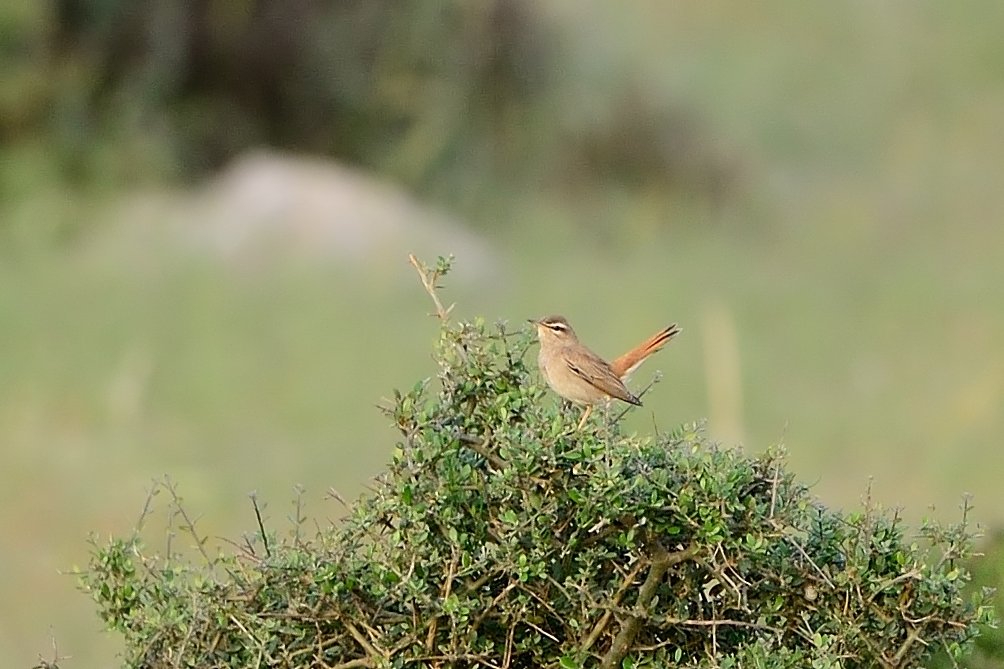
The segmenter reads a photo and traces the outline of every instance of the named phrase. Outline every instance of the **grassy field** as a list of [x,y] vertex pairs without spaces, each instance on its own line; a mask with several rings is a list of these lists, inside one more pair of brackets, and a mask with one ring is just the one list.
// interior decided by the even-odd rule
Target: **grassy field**
[[[553,17],[574,24],[583,51],[605,49],[604,67],[582,68],[583,86],[628,75],[659,97],[685,99],[742,157],[745,196],[718,209],[612,190],[577,203],[542,196],[519,203],[500,220],[487,212],[480,224],[499,261],[497,273],[477,278],[476,270],[445,282],[459,316],[505,320],[519,328],[527,317],[563,312],[593,349],[612,356],[669,321],[680,322],[685,334],[635,375],[640,386],[659,368],[666,376],[629,420],[639,432],[709,416],[711,433],[755,451],[783,440],[794,468],[827,505],[854,506],[873,478],[873,498],[887,506],[901,505],[912,523],[928,515],[954,521],[963,492],[975,494],[976,518],[992,528],[1004,524],[1000,476],[1004,469],[1004,194],[998,183],[1004,171],[1004,52],[995,33],[1003,10],[995,3],[816,7],[778,2],[736,13],[712,3],[574,12],[573,3],[554,2]],[[306,488],[307,513],[324,523],[341,511],[325,494],[330,486],[353,498],[382,467],[397,437],[375,407],[381,398],[428,375],[434,330],[425,296],[406,265],[303,264],[290,257],[251,270],[154,248],[122,255],[113,231],[54,246],[43,233],[49,195],[26,195],[18,215],[24,231],[0,263],[0,527],[5,579],[0,579],[0,645],[9,666],[29,666],[50,652],[50,629],[69,667],[111,666],[117,646],[63,570],[86,561],[88,532],[125,534],[139,515],[152,478],[170,475],[208,535],[234,537],[254,526],[248,492],[267,502],[267,522],[282,527],[298,484]]]

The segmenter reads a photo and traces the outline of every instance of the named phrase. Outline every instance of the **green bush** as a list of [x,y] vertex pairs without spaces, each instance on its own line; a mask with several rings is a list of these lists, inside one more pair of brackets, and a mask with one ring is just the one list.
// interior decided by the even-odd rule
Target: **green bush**
[[[999,614],[1004,608],[1004,591],[999,587],[1004,581],[1004,533],[999,528],[985,541],[980,542],[981,553],[967,561],[972,571],[968,591],[975,592],[984,589],[994,589],[993,602],[994,610]],[[967,659],[965,666],[971,669],[1000,669],[1004,664],[1004,630],[996,627],[982,634],[977,638],[974,651]],[[949,658],[940,656],[930,665],[931,669],[947,669],[954,665]]]
[[[624,433],[611,412],[576,431],[577,414],[555,408],[526,360],[533,335],[478,321],[451,323],[437,301],[443,319],[436,349],[437,377],[396,396],[386,410],[403,437],[386,472],[340,523],[321,528],[308,540],[300,512],[290,537],[280,538],[264,529],[233,552],[212,557],[199,538],[204,564],[149,553],[138,534],[97,546],[82,580],[108,626],[124,635],[128,667],[660,667],[916,667],[942,648],[956,659],[968,650],[980,624],[993,621],[986,593],[963,597],[969,575],[959,564],[970,555],[972,537],[965,523],[948,527],[925,525],[915,543],[897,516],[871,507],[845,514],[824,508],[786,469],[778,448],[756,457],[711,443],[697,425],[644,437]],[[447,266],[422,274],[430,289]],[[198,536],[186,514],[181,524]]]

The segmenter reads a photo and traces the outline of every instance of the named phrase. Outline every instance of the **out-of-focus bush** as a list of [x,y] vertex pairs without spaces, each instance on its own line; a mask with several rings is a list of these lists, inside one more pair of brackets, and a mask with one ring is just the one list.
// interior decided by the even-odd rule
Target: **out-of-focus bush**
[[[700,190],[717,198],[734,173],[734,163],[710,148],[715,144],[687,110],[669,109],[629,82],[589,91],[589,114],[573,113],[578,103],[568,83],[580,81],[563,37],[568,29],[559,13],[527,0],[490,0],[438,3],[349,0],[333,3],[316,0],[55,0],[51,5],[1,10],[0,47],[11,66],[0,73],[0,137],[6,145],[36,146],[35,156],[62,181],[113,186],[173,178],[188,181],[225,163],[247,148],[265,146],[329,156],[381,172],[423,193],[461,208],[509,198],[520,189],[550,186],[574,201],[601,182],[638,191]],[[0,179],[0,191],[23,180]]]
[[[53,134],[64,157],[61,166],[72,177],[91,178],[114,163],[119,180],[163,175],[167,170],[190,176],[220,165],[245,148],[264,144],[327,154],[388,170],[417,183],[457,160],[457,152],[505,151],[514,126],[524,127],[523,113],[552,70],[547,27],[519,0],[435,3],[360,0],[332,3],[315,0],[216,1],[138,0],[58,0],[48,12],[9,12],[6,51],[41,89],[34,97],[19,81],[29,77],[8,72],[2,88],[19,92],[5,95],[1,131],[7,139],[30,130]],[[118,160],[105,161],[95,147],[107,145]]]

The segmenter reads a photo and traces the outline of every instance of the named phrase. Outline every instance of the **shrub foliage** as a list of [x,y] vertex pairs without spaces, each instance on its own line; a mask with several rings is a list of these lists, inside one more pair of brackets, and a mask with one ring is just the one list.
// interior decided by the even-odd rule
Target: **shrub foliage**
[[[991,614],[984,594],[971,600],[961,593],[969,577],[959,562],[970,555],[972,537],[966,526],[925,525],[913,541],[896,515],[871,506],[846,514],[825,508],[786,470],[779,448],[754,456],[710,442],[696,424],[647,436],[627,435],[609,410],[576,432],[577,414],[556,406],[540,387],[527,355],[533,335],[479,322],[450,322],[437,299],[442,322],[436,350],[438,376],[396,396],[386,412],[402,435],[388,469],[342,521],[305,538],[301,521],[287,538],[261,530],[236,550],[215,554],[193,562],[148,552],[139,535],[98,545],[82,581],[109,627],[125,636],[128,667],[585,667],[916,667],[940,648],[959,658]],[[448,268],[443,261],[433,270],[418,265],[433,296],[436,277]]]

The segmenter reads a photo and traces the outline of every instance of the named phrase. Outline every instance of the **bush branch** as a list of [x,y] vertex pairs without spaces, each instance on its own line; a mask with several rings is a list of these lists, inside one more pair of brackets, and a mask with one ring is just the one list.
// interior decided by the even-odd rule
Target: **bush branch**
[[694,557],[699,552],[697,546],[691,546],[681,551],[670,553],[660,546],[657,546],[656,554],[652,560],[649,572],[639,591],[638,598],[635,608],[637,612],[626,619],[601,663],[601,669],[613,669],[620,666],[621,662],[628,652],[642,624],[645,609],[651,602],[667,570],[671,567]]

